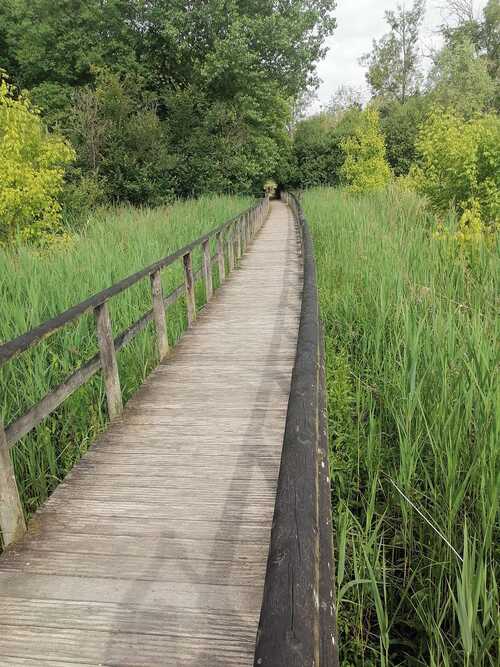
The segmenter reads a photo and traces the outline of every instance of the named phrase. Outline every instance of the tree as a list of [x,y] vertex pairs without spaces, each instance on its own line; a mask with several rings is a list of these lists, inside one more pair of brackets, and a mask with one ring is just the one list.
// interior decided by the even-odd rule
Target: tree
[[397,101],[382,102],[379,107],[381,122],[381,126],[387,150],[387,159],[396,176],[407,175],[416,159],[416,151],[415,144],[420,127],[424,121],[430,105],[428,97],[420,95],[416,95],[407,100],[404,105]]
[[482,224],[496,224],[500,218],[500,154],[498,150],[500,143],[500,120],[497,115],[488,115],[477,117],[466,122],[456,113],[437,108],[432,113],[422,128],[417,141],[418,165],[413,174],[419,191],[428,197],[432,205],[438,212],[445,213],[453,204],[464,221],[478,218]]
[[390,100],[396,100],[404,104],[409,97],[418,91],[421,80],[421,74],[419,69],[420,59],[418,45],[420,30],[425,13],[425,0],[415,0],[412,9],[408,10],[403,6],[399,5],[396,11],[387,11],[385,15],[391,31],[378,41],[374,40],[372,52],[362,57],[360,63],[369,68],[366,77],[374,95]]
[[351,86],[341,85],[332,96],[325,108],[325,112],[341,117],[348,109],[356,109],[361,110],[363,105],[362,92]]
[[32,106],[28,98],[17,91],[0,72],[0,170],[0,242],[6,243],[17,235],[24,240],[42,242],[60,230],[60,220],[61,208],[58,200],[62,190],[65,167],[74,159],[74,152],[62,137],[48,133],[37,111]]
[[359,114],[353,134],[342,142],[342,146],[345,156],[345,160],[340,172],[342,180],[352,192],[363,192],[384,187],[389,182],[391,175],[390,168],[386,160],[386,150],[380,124],[379,113],[373,109],[369,108]]
[[[155,174],[166,194],[187,195],[208,190],[260,190],[263,179],[287,174],[291,147],[292,106],[316,84],[315,62],[325,53],[325,39],[335,28],[334,10],[337,0],[197,0],[60,0],[7,0],[4,25],[0,29],[0,39],[5,41],[15,80],[30,90],[50,124],[57,126],[75,141],[79,153],[78,167],[83,174],[98,175],[112,199],[151,202],[158,200],[146,184]],[[122,103],[133,101],[133,111],[124,111],[118,124],[108,117],[109,106],[104,104],[100,71],[114,78],[110,86]],[[134,119],[139,127],[149,127],[154,145],[132,139]],[[127,88],[125,96],[119,86]]]
[[444,47],[436,56],[427,83],[431,98],[435,105],[453,109],[466,118],[470,118],[475,114],[491,109],[494,102],[495,92],[495,83],[489,75],[487,61],[476,54],[474,46],[470,40],[464,38],[459,41],[454,41],[449,45]]

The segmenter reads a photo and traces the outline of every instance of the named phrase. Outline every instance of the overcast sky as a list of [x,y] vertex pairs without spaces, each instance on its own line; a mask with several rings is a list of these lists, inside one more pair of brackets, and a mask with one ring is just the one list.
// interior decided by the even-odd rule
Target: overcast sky
[[[398,4],[402,4],[402,0],[338,0],[336,15],[338,26],[333,36],[327,41],[330,49],[324,61],[319,64],[318,73],[323,82],[317,92],[318,99],[313,102],[310,108],[311,112],[319,110],[322,105],[326,104],[339,86],[343,84],[366,90],[365,71],[358,63],[360,56],[371,50],[372,39],[379,39],[389,29],[383,16],[387,9],[395,9]],[[446,17],[446,13],[442,8],[446,4],[445,0],[427,0],[427,9],[423,39],[424,52],[440,44],[438,29]],[[487,0],[476,0],[476,13],[480,13]],[[406,0],[407,7],[412,4],[412,0]]]

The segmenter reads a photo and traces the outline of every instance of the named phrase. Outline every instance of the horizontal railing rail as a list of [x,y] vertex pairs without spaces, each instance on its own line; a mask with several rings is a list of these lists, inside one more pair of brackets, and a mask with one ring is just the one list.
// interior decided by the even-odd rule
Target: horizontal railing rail
[[303,258],[303,292],[296,355],[291,384],[264,591],[254,661],[255,667],[337,667],[339,663],[336,628],[330,482],[329,471],[323,332],[320,320],[313,244],[309,228],[298,200],[292,194],[282,193],[282,197],[292,210],[298,226]]
[[[160,360],[169,352],[169,345],[166,324],[166,309],[182,297],[186,297],[188,327],[194,323],[197,311],[195,290],[196,282],[204,280],[206,302],[213,298],[213,267],[217,265],[220,285],[226,278],[226,273],[234,270],[237,262],[266,219],[270,200],[267,196],[252,207],[175,252],[94,295],[24,334],[0,346],[0,366],[32,347],[88,312],[94,311],[99,352],[26,412],[6,427],[0,421],[0,528],[5,546],[15,541],[24,534],[26,527],[9,450],[21,439],[45,419],[73,393],[99,371],[103,372],[109,418],[113,419],[122,412],[123,405],[116,354],[139,334],[153,320],[155,324],[157,353]],[[116,337],[112,335],[111,321],[108,305],[108,301],[149,276],[151,286],[152,308]],[[178,260],[183,260],[184,282],[167,295],[162,294],[161,271]],[[192,254],[199,247],[202,251],[202,267],[194,272]],[[216,254],[210,255],[210,243],[216,240]]]

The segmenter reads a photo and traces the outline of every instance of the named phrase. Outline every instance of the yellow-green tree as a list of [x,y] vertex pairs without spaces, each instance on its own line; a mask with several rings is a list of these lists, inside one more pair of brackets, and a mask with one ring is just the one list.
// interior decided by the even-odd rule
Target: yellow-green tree
[[341,178],[351,191],[362,192],[382,188],[388,183],[391,177],[391,171],[386,158],[386,148],[381,128],[379,115],[377,111],[369,108],[360,113],[352,134],[343,141],[342,148],[345,155],[345,160],[341,170]]
[[65,166],[74,159],[74,151],[64,139],[47,131],[37,111],[26,96],[17,93],[16,89],[7,82],[0,71],[0,243],[5,243],[16,237],[23,241],[43,242],[60,231],[61,208],[58,200],[63,184]]
[[474,222],[490,225],[498,223],[500,219],[500,153],[498,149],[500,145],[500,118],[495,114],[479,116],[467,121],[454,112],[437,108],[431,113],[421,129],[416,146],[419,157],[419,164],[413,171],[414,180],[418,190],[428,198],[433,208],[439,212],[445,212],[453,205],[461,217],[462,225],[468,227]]

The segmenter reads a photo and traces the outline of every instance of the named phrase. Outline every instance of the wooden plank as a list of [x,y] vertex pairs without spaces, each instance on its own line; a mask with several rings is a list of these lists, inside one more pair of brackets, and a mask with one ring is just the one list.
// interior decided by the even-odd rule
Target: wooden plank
[[188,326],[192,326],[196,318],[196,311],[195,288],[193,273],[192,257],[191,253],[188,253],[183,256],[183,261],[185,280],[186,303],[187,307]]
[[225,521],[221,531],[217,517],[212,517],[208,521],[191,516],[188,520],[170,516],[166,518],[143,518],[107,516],[98,518],[90,514],[85,516],[66,514],[44,508],[35,515],[30,522],[30,534],[37,538],[47,535],[50,548],[50,538],[56,530],[74,535],[82,534],[86,535],[91,534],[106,536],[130,536],[139,542],[143,539],[158,539],[165,538],[181,540],[193,540],[205,542],[220,540],[245,544],[262,544],[268,546],[270,527],[261,523],[246,523],[242,521],[234,522]]
[[113,632],[107,634],[98,630],[52,629],[49,633],[42,628],[25,628],[17,626],[4,626],[0,639],[0,651],[19,656],[34,658],[41,655],[54,662],[55,667],[59,661],[72,660],[77,656],[79,661],[96,665],[120,665],[120,667],[136,667],[141,664],[150,667],[164,667],[168,665],[183,667],[196,665],[208,667],[217,655],[217,664],[226,667],[248,667],[248,654],[251,650],[251,640],[240,637],[233,640],[228,630],[223,636],[209,637],[186,637],[173,630],[171,634],[160,635]]
[[212,266],[210,252],[210,245],[208,240],[202,244],[203,262],[203,277],[205,288],[206,301],[209,302],[212,297],[213,293],[212,270]]
[[81,554],[76,554],[69,552],[40,552],[36,550],[28,550],[17,553],[13,550],[2,563],[0,571],[4,573],[12,571],[55,576],[69,576],[76,575],[92,579],[127,579],[136,582],[142,581],[183,583],[217,585],[222,581],[227,585],[240,587],[259,586],[263,581],[265,566],[261,560],[257,561],[222,559],[223,554],[229,551],[228,545],[222,545],[220,552],[206,554],[206,558],[189,558],[189,554],[180,553],[174,558],[171,544],[165,545],[168,556],[158,550],[163,543],[160,542],[152,553],[144,557],[87,553],[83,559]]
[[139,581],[116,578],[93,579],[76,575],[62,576],[13,571],[9,572],[0,571],[0,600],[5,597],[24,599],[75,600],[82,602],[100,602],[122,604],[127,601],[155,608],[171,607],[176,608],[195,608],[202,612],[206,610],[242,612],[256,619],[260,608],[262,597],[262,587],[246,587],[226,585],[223,577],[217,585],[209,584],[161,581]]
[[18,490],[13,466],[7,446],[7,442],[2,423],[0,421],[0,527],[3,544],[7,546],[19,539],[24,535],[26,528],[23,511]]
[[302,219],[302,233],[304,241],[304,279],[296,358],[292,376],[272,532],[263,599],[255,656],[255,665],[266,664],[276,667],[301,667],[320,664],[320,640],[319,583],[320,579],[318,459],[319,433],[320,332],[319,311],[313,245],[307,225]]
[[319,478],[319,538],[320,560],[319,586],[320,618],[320,664],[335,667],[339,667],[339,653],[336,612],[335,581],[335,570],[333,548],[331,489],[329,455],[328,423],[326,389],[325,366],[325,355],[323,329],[321,327],[319,344],[320,350],[319,385],[318,402],[319,428],[318,474]]
[[2,614],[0,618],[0,628],[2,623],[9,626],[37,626],[41,628],[65,628],[101,630],[105,627],[119,626],[121,632],[161,635],[169,634],[173,629],[181,636],[189,637],[191,633],[198,637],[214,635],[219,638],[230,628],[238,629],[249,641],[254,640],[247,626],[253,617],[242,612],[233,613],[229,610],[199,610],[195,608],[157,607],[144,605],[131,601],[124,605],[108,602],[84,602],[69,600],[26,599],[13,597],[3,597],[2,602]]
[[235,253],[237,262],[239,261],[242,255],[242,221],[240,218],[235,225],[235,233],[236,249]]
[[168,354],[169,348],[164,300],[161,279],[161,274],[159,270],[150,275],[153,309],[156,332],[156,342],[159,360],[162,360]]
[[95,309],[97,335],[100,353],[100,359],[105,385],[107,400],[109,418],[113,419],[120,415],[123,409],[122,397],[116,355],[112,333],[111,322],[107,302],[104,302]]
[[14,551],[18,553],[26,549],[35,551],[39,554],[47,552],[67,553],[85,555],[95,555],[133,557],[145,558],[156,552],[163,553],[189,554],[190,558],[196,560],[206,560],[208,553],[212,560],[235,563],[242,562],[260,562],[267,557],[268,546],[266,540],[267,531],[259,537],[261,543],[243,542],[236,536],[230,539],[215,538],[211,531],[204,540],[195,534],[188,538],[180,538],[163,534],[155,537],[142,535],[140,540],[128,535],[116,535],[112,536],[99,534],[60,532],[50,524],[42,537],[34,534],[28,543],[17,543]]
[[228,258],[229,272],[233,272],[235,267],[234,244],[234,227],[231,227],[228,233],[228,238],[227,242],[228,248]]
[[225,265],[224,244],[221,231],[216,234],[217,252],[218,263],[219,277],[219,281],[221,285],[225,281],[226,273],[225,269]]

